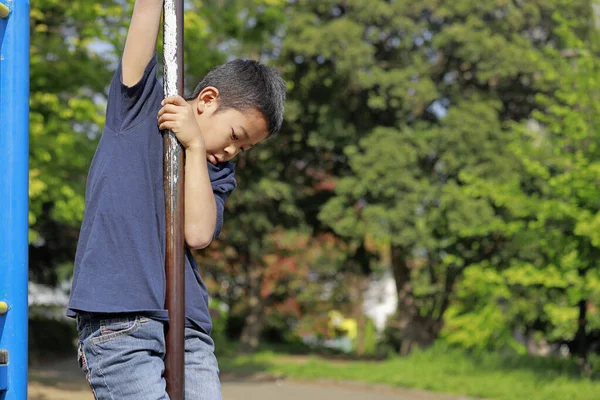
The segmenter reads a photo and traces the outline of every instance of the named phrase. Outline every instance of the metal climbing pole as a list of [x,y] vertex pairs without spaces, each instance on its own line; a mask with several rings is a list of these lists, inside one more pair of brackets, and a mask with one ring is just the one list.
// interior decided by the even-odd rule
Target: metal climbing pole
[[0,0],[0,7],[0,400],[23,400],[27,398],[27,375],[28,355],[27,351],[28,319],[28,133],[29,109],[29,0]]
[[[184,156],[183,151],[175,135],[170,131],[164,134],[164,180],[166,215],[166,273],[167,289],[166,308],[169,312],[169,326],[166,337],[167,351],[165,361],[165,376],[167,383],[167,391],[171,400],[184,400],[184,326],[185,322],[184,265],[184,232],[183,228],[184,204]],[[164,60],[164,96],[184,95],[183,62],[183,0],[165,0],[163,14],[164,23],[163,28]]]

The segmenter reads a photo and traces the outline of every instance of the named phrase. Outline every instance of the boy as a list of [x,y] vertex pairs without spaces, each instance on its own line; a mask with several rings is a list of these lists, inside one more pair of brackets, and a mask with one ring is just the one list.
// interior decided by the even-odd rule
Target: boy
[[186,247],[185,276],[186,316],[185,345],[185,400],[215,400],[221,398],[218,366],[214,354],[214,344],[209,335],[212,327],[207,305],[208,295],[189,248],[204,248],[218,235],[222,226],[224,203],[235,186],[233,158],[279,130],[282,124],[286,85],[276,71],[252,61],[234,61],[215,68],[200,82],[192,96],[186,99],[176,96],[163,100],[162,87],[156,80],[157,67],[155,50],[163,0],[136,0],[123,55],[110,87],[105,128],[90,168],[86,191],[86,209],[78,243],[68,315],[76,318],[79,335],[78,360],[97,399],[126,400],[149,400],[168,399],[164,377],[165,331],[168,315],[164,309],[165,295],[164,255],[165,227],[161,130],[171,129],[185,148],[185,233]]

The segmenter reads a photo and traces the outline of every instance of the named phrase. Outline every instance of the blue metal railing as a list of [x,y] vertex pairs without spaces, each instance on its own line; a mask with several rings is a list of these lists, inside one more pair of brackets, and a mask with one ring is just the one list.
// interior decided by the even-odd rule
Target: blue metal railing
[[2,0],[0,8],[0,365],[0,396],[0,400],[27,400],[28,314],[28,169],[29,80],[29,0]]

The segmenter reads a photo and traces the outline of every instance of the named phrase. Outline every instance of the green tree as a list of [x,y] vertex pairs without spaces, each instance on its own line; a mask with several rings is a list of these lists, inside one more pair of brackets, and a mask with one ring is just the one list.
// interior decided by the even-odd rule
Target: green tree
[[[586,20],[591,30],[583,36],[577,23],[557,13],[554,18],[560,46],[545,49],[547,56],[554,61],[555,69],[543,71],[551,80],[559,76],[560,85],[552,93],[538,95],[537,102],[544,106],[533,113],[526,123],[514,125],[515,137],[510,146],[514,169],[520,173],[511,179],[500,183],[483,182],[477,179],[472,180],[473,195],[486,197],[505,210],[507,223],[504,233],[511,256],[504,265],[489,264],[470,267],[461,289],[460,300],[452,312],[456,314],[456,321],[470,322],[492,339],[492,330],[503,324],[505,330],[519,329],[532,339],[543,337],[549,341],[568,344],[571,352],[585,363],[592,337],[598,337],[600,326],[597,310],[600,298],[600,278],[597,260],[599,255],[598,226],[598,156],[600,124],[600,110],[597,99],[600,95],[600,63],[598,59],[598,32],[591,17]],[[448,337],[459,342],[467,340],[468,332],[459,333],[455,325]]]
[[522,3],[499,1],[480,3],[469,1],[344,1],[297,1],[287,10],[292,17],[287,27],[280,61],[291,83],[285,158],[298,169],[296,182],[310,189],[339,176],[334,194],[312,191],[301,202],[312,227],[327,229],[310,218],[309,210],[320,210],[320,220],[344,237],[360,240],[369,234],[391,244],[392,266],[399,296],[398,313],[394,324],[399,330],[405,352],[415,344],[429,344],[437,337],[456,284],[466,266],[500,256],[504,220],[492,202],[471,196],[462,175],[466,172],[484,179],[502,179],[511,172],[506,144],[511,140],[505,122],[525,119],[539,106],[534,95],[552,92],[555,82],[542,72],[554,68],[543,50],[555,40],[553,12],[580,21],[590,14],[588,2],[537,1]]

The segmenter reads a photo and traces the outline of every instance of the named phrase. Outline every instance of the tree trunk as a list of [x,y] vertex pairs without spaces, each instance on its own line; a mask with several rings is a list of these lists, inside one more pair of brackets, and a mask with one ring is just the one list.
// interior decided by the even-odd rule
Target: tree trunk
[[587,308],[588,304],[587,299],[581,299],[578,304],[579,312],[578,325],[578,329],[575,335],[571,349],[573,355],[577,356],[577,362],[584,373],[589,374],[592,369],[587,357],[589,347],[587,337],[587,332],[586,328],[587,324]]
[[245,320],[240,339],[240,350],[243,352],[253,352],[257,350],[260,342],[260,336],[264,328],[265,320],[266,299],[263,299],[260,292],[262,281],[262,272],[258,267],[250,272],[249,277],[249,297],[248,301],[250,308],[249,314]]
[[395,319],[390,325],[397,333],[399,341],[400,354],[407,355],[415,346],[420,347],[425,347],[432,344],[435,340],[441,328],[441,320],[424,317],[419,314],[414,296],[411,278],[411,267],[404,248],[397,246],[392,246],[391,252],[392,264],[392,269],[395,281],[398,299]]

